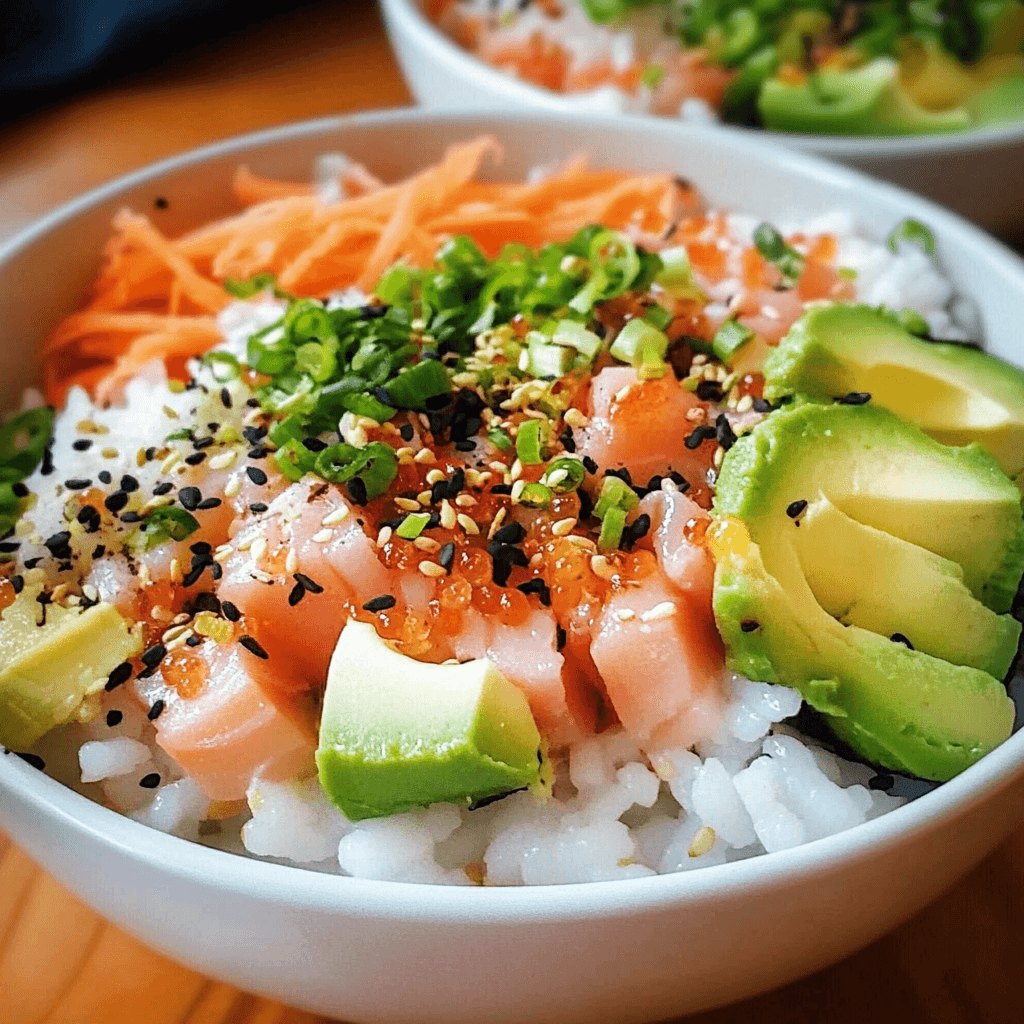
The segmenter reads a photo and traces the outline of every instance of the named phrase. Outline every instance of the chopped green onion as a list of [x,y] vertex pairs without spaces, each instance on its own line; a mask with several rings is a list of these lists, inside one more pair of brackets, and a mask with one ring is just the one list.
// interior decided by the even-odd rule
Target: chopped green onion
[[516,450],[517,456],[523,465],[533,465],[542,463],[544,459],[543,451],[548,431],[548,425],[545,421],[538,419],[529,419],[520,424],[516,439]]
[[539,379],[563,377],[572,368],[574,360],[572,349],[558,344],[542,343],[531,339],[527,349],[523,351],[523,368],[526,372]]
[[269,428],[267,437],[271,444],[279,448],[285,445],[291,440],[301,441],[305,435],[299,417],[295,416],[289,416],[282,420],[275,421]]
[[165,435],[164,441],[185,440],[192,441],[192,433],[190,429],[182,428]]
[[616,476],[604,476],[601,489],[593,514],[602,520],[611,508],[620,508],[628,512],[635,508],[639,502],[639,498],[629,485],[623,480]]
[[140,528],[140,534],[145,540],[145,549],[149,550],[169,541],[183,541],[199,528],[199,521],[184,508],[162,506],[155,509],[146,516]]
[[392,403],[399,408],[422,410],[426,409],[426,400],[450,393],[451,385],[448,371],[441,362],[435,359],[424,359],[400,373],[387,384],[385,389]]
[[337,365],[337,360],[335,354],[329,346],[317,341],[310,341],[297,348],[295,355],[296,369],[307,374],[317,383],[322,383],[328,380],[333,375]]
[[18,414],[0,428],[0,468],[6,471],[4,475],[12,482],[26,478],[32,473],[41,460],[52,435],[54,412],[48,407],[39,407]]
[[505,431],[500,428],[495,427],[488,430],[487,437],[490,442],[497,448],[502,451],[510,451],[513,447],[513,441]]
[[664,333],[647,323],[642,319],[634,319],[627,322],[611,345],[610,354],[617,359],[637,367],[650,362],[650,357],[645,353],[650,352],[659,360],[663,360],[668,348],[668,338]]
[[916,245],[923,250],[925,254],[934,259],[936,255],[936,245],[934,236],[930,229],[918,221],[908,218],[899,223],[887,238],[887,245],[891,252],[898,254],[901,242],[906,242]]
[[603,347],[602,339],[577,321],[566,319],[558,320],[551,339],[556,345],[567,346],[575,349],[582,355],[590,360],[594,359]]
[[728,364],[740,348],[746,345],[754,336],[754,331],[735,320],[727,320],[720,327],[716,333],[712,343],[714,354],[724,363]]
[[552,459],[540,481],[556,493],[566,493],[576,490],[582,484],[586,472],[582,462],[579,458],[565,455]]
[[802,254],[786,243],[781,234],[769,223],[762,223],[754,230],[753,239],[756,247],[764,259],[776,267],[789,282],[795,282],[803,272],[805,260]]
[[274,454],[274,461],[281,473],[294,482],[299,480],[308,473],[314,471],[316,460],[314,454],[307,449],[301,442],[292,438],[285,441]]
[[257,274],[246,280],[231,278],[225,278],[223,285],[224,289],[235,298],[248,299],[263,291],[276,285],[276,277],[273,273],[266,272]]
[[664,331],[671,323],[674,318],[674,313],[659,304],[655,304],[647,308],[643,317],[643,321],[660,331]]
[[647,64],[642,73],[640,80],[642,85],[651,91],[655,90],[664,78],[666,71],[665,67],[660,64]]
[[240,376],[241,370],[239,360],[232,353],[224,351],[210,351],[205,354],[200,362],[202,366],[210,368],[212,374],[217,383],[224,384],[236,379]]
[[389,445],[379,442],[373,442],[362,449],[343,443],[333,445],[317,454],[314,471],[325,480],[338,483],[346,482],[358,476],[365,486],[368,500],[372,500],[385,492],[397,474],[398,468],[394,450]]
[[625,525],[627,512],[624,508],[617,506],[608,509],[603,518],[597,546],[603,550],[610,550],[617,549],[620,543]]
[[407,540],[415,540],[423,531],[427,525],[430,519],[430,514],[426,512],[412,513],[407,515],[401,524],[396,528],[395,533],[400,537]]
[[546,508],[550,503],[552,496],[552,492],[550,488],[539,482],[529,482],[521,489],[516,500],[518,504],[531,508]]
[[641,349],[641,361],[637,369],[638,380],[660,379],[665,376],[668,370],[668,366],[664,359],[660,356],[655,348],[648,346]]

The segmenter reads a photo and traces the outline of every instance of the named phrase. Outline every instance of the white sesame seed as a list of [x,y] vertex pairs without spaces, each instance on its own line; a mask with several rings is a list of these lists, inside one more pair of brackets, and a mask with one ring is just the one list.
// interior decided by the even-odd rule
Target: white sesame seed
[[248,551],[252,543],[253,543],[254,535],[250,534],[241,539],[235,544],[235,548],[239,551]]
[[417,500],[420,506],[430,506],[432,495],[430,490],[424,490],[417,495]]
[[212,558],[219,563],[223,563],[227,561],[234,552],[233,546],[229,544],[219,545],[214,552]]
[[25,520],[21,520],[16,524],[15,531],[15,536],[24,537],[34,532],[36,526],[31,521]]
[[717,469],[721,466],[725,453],[724,448],[718,447],[715,452],[713,458],[713,464]]
[[487,535],[487,539],[490,540],[500,527],[507,514],[506,509],[504,507],[499,508],[492,521]]
[[708,360],[708,358],[706,354],[701,353],[694,356],[692,360],[692,365],[697,366],[705,364]]
[[551,532],[556,536],[562,537],[568,535],[572,531],[576,524],[577,520],[573,517],[569,517],[556,521],[551,528]]
[[523,469],[521,461],[517,458],[512,465],[508,472],[511,481],[516,481],[521,477]]
[[392,527],[388,526],[383,526],[380,530],[377,537],[376,544],[377,548],[382,548],[391,540],[393,533]]
[[565,413],[563,418],[566,424],[572,427],[581,429],[589,426],[590,421],[579,409],[573,408],[569,408]]
[[617,392],[614,397],[615,402],[622,403],[629,395],[633,384],[628,384]]
[[635,611],[631,609],[620,609],[615,614],[616,618],[621,622],[627,622],[633,620],[635,617]]
[[284,522],[289,523],[296,521],[302,513],[297,505],[286,504],[280,513],[280,517]]
[[705,417],[705,411],[703,407],[696,406],[686,411],[685,415],[687,420],[694,422],[702,421]]
[[181,454],[175,450],[168,455],[161,464],[160,469],[160,473],[164,475],[168,474],[171,470],[181,459]]
[[590,566],[595,575],[607,580],[611,580],[616,575],[616,571],[605,555],[594,555],[590,561]]
[[457,522],[463,529],[467,535],[479,535],[480,530],[475,521],[470,517],[464,513],[459,513],[456,517]]
[[259,561],[267,551],[268,544],[265,537],[261,536],[254,540],[250,548],[250,556],[255,561]]
[[397,507],[405,511],[417,511],[420,509],[420,505],[417,500],[401,497],[396,497],[394,501]]
[[346,505],[342,505],[327,514],[321,521],[321,525],[325,527],[335,526],[345,521],[349,514],[349,509]]
[[671,618],[676,613],[677,609],[676,604],[671,601],[666,601],[658,604],[649,610],[641,614],[641,621],[645,623]]
[[274,578],[268,573],[257,568],[252,568],[249,572],[250,577],[264,584],[270,584],[274,583]]
[[544,481],[548,486],[556,487],[564,481],[568,476],[568,471],[564,469],[556,469],[552,474],[545,474]]
[[451,530],[455,528],[457,520],[456,514],[454,509],[447,499],[444,499],[441,504],[440,513],[441,526],[445,529]]
[[142,507],[139,511],[144,514],[157,508],[169,505],[174,500],[171,495],[161,495],[149,499]]
[[428,472],[425,479],[427,483],[432,485],[445,479],[445,473],[441,470],[436,468]]
[[404,446],[396,449],[396,457],[401,461],[408,459],[412,461],[415,453],[413,448],[409,446]]
[[183,578],[179,561],[177,558],[171,560],[169,567],[169,577],[173,583],[180,583]]
[[209,460],[209,465],[212,470],[221,470],[226,469],[232,465],[237,456],[237,450],[231,449],[215,456]]
[[688,849],[688,856],[692,858],[697,858],[709,852],[714,844],[716,837],[715,830],[709,826],[703,826],[696,833]]
[[69,591],[69,585],[66,583],[62,583],[53,588],[51,598],[54,603],[60,603],[65,598]]
[[575,546],[581,548],[586,548],[590,550],[596,550],[596,544],[592,539],[576,534],[568,534],[568,540]]
[[477,504],[476,499],[467,494],[460,494],[454,499],[457,506],[465,508],[471,507]]
[[736,405],[736,411],[739,413],[744,413],[750,410],[753,405],[753,400],[752,396],[748,394],[739,399]]
[[436,462],[436,458],[433,452],[428,448],[422,448],[414,457],[414,461],[419,464],[433,464]]
[[497,473],[504,474],[508,468],[506,464],[497,460],[488,463],[488,468]]
[[437,578],[446,574],[445,569],[437,563],[425,560],[420,562],[418,566],[420,572],[427,577]]
[[111,447],[104,447],[101,451],[101,456],[106,459],[115,459],[120,457],[120,452],[117,448]]
[[513,502],[518,502],[526,486],[526,481],[519,479],[512,486],[510,497]]
[[165,417],[169,419],[175,420],[179,419],[179,415],[174,409],[167,405],[163,405],[162,410]]
[[165,644],[171,643],[181,637],[187,632],[191,633],[191,629],[186,625],[175,625],[165,631],[161,636],[161,641]]
[[285,567],[287,573],[294,573],[298,567],[298,562],[296,552],[290,547],[286,556]]
[[236,473],[230,476],[225,486],[224,493],[227,498],[232,498],[238,495],[241,491],[242,483],[240,475]]
[[317,543],[325,543],[333,537],[333,531],[330,529],[322,529],[312,536],[311,540]]
[[413,540],[414,546],[420,550],[430,553],[434,553],[440,550],[441,545],[436,541],[429,537],[421,535]]
[[96,588],[90,584],[85,584],[82,588],[83,596],[91,602],[99,601],[99,594]]
[[781,315],[777,309],[770,305],[764,305],[761,310],[762,314],[766,317],[773,320],[777,320],[781,319]]

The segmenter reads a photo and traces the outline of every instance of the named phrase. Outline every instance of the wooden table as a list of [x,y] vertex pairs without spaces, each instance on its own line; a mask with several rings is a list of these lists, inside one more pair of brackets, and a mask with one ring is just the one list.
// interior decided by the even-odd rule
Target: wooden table
[[[171,60],[147,73],[76,97],[0,129],[0,239],[59,202],[122,172],[195,145],[288,121],[347,111],[404,104],[411,99],[392,58],[377,13],[367,0],[308,7]],[[1024,1021],[1020,943],[1024,933],[1024,827],[953,890],[906,925],[847,960],[760,999],[689,1018],[687,1024],[787,1024],[827,1021],[831,1024],[994,1024]],[[60,888],[0,834],[0,1024],[314,1024],[321,1020],[235,991],[166,960],[105,923]]]

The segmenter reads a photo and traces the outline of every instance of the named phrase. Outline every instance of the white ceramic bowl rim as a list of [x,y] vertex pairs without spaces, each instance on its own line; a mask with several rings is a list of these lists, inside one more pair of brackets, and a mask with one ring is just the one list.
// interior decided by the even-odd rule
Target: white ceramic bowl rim
[[[69,842],[86,835],[142,864],[156,862],[171,876],[187,878],[231,892],[263,892],[282,903],[359,916],[418,921],[435,920],[438,912],[467,920],[535,920],[540,923],[560,920],[628,915],[639,907],[681,905],[719,893],[744,893],[781,880],[805,881],[897,845],[905,837],[961,815],[976,798],[1007,786],[1024,761],[1024,728],[958,777],[896,810],[841,833],[788,850],[697,870],[640,879],[547,886],[478,888],[358,879],[238,856],[159,832],[95,803],[27,765],[16,756],[0,756],[0,796],[10,793],[40,816],[57,818],[67,830]],[[134,171],[63,205],[0,247],[0,267],[56,227],[130,190],[181,169],[262,146],[360,128],[434,124],[470,134],[531,126],[561,130],[570,138],[573,126],[606,127],[606,119],[571,113],[430,113],[407,108],[305,122],[226,140]],[[809,155],[738,134],[726,143],[715,130],[649,119],[630,132],[686,139],[746,154],[759,151],[762,158],[821,182],[886,193],[934,226],[956,234],[1001,263],[1012,265],[1024,296],[1024,263],[985,233],[920,197]]]
[[[914,136],[846,136],[775,132],[767,133],[785,145],[812,150],[820,155],[836,159],[861,157],[880,158],[914,158],[957,151],[966,156],[1004,147],[1024,138],[1024,119],[1018,123],[990,126],[961,132]],[[416,0],[380,0],[389,17],[401,20],[403,27],[421,46],[436,50],[449,67],[456,69],[458,75],[489,89],[500,88],[528,108],[581,113],[587,116],[640,118],[647,119],[654,115],[624,114],[612,112],[594,112],[584,107],[584,101],[546,89],[497,70],[458,45],[429,20]],[[764,130],[717,124],[716,130],[759,136],[766,134]],[[675,119],[663,118],[670,123],[679,123]]]

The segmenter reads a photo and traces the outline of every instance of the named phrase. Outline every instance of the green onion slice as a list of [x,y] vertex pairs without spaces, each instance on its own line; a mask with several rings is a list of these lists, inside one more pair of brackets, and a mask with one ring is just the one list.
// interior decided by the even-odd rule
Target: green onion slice
[[728,363],[740,348],[746,345],[754,336],[754,331],[735,320],[727,320],[720,327],[716,333],[712,343],[713,353],[724,363]]
[[516,439],[516,454],[523,465],[534,465],[542,463],[544,459],[543,450],[549,425],[544,421],[536,418],[527,420],[520,424]]
[[398,468],[394,449],[382,442],[373,442],[361,449],[345,443],[334,444],[316,455],[314,471],[325,480],[338,483],[347,482],[358,475],[365,485],[368,499],[372,500],[385,492],[397,474]]
[[169,541],[183,541],[199,528],[199,521],[184,508],[162,506],[155,509],[147,515],[140,529],[140,533],[145,539],[145,546],[147,550]]
[[422,533],[430,519],[430,515],[427,511],[418,513],[411,513],[407,515],[401,524],[400,523],[394,532],[400,537],[407,540],[415,540]]
[[635,508],[639,502],[639,498],[629,485],[619,477],[613,476],[605,476],[598,499],[595,505],[593,514],[602,520],[611,509],[618,508],[628,512]]
[[224,290],[236,298],[243,299],[248,299],[263,291],[276,285],[276,277],[273,273],[266,272],[255,275],[248,279],[225,278],[223,282]]
[[529,482],[522,488],[516,500],[518,504],[531,508],[547,508],[552,498],[552,489],[540,482]]
[[217,383],[224,384],[236,379],[241,375],[241,367],[239,361],[232,353],[224,351],[211,351],[202,356],[201,365],[210,368],[212,374]]
[[604,515],[598,541],[598,547],[603,550],[610,550],[617,549],[620,543],[625,525],[627,512],[623,507],[611,507]]
[[502,451],[510,451],[513,447],[513,441],[505,431],[500,428],[494,427],[488,430],[487,437],[490,442],[497,448]]
[[583,482],[586,471],[581,459],[569,456],[560,456],[550,462],[541,481],[555,493],[567,493],[576,490]]
[[41,460],[52,434],[54,411],[48,407],[39,407],[18,414],[0,428],[0,468],[5,470],[4,476],[9,479],[12,475],[16,477],[12,482],[26,478],[32,473]]
[[898,254],[901,240],[919,246],[925,254],[934,259],[936,255],[936,245],[934,236],[930,229],[917,220],[907,218],[900,222],[887,238],[887,245],[891,252]]

